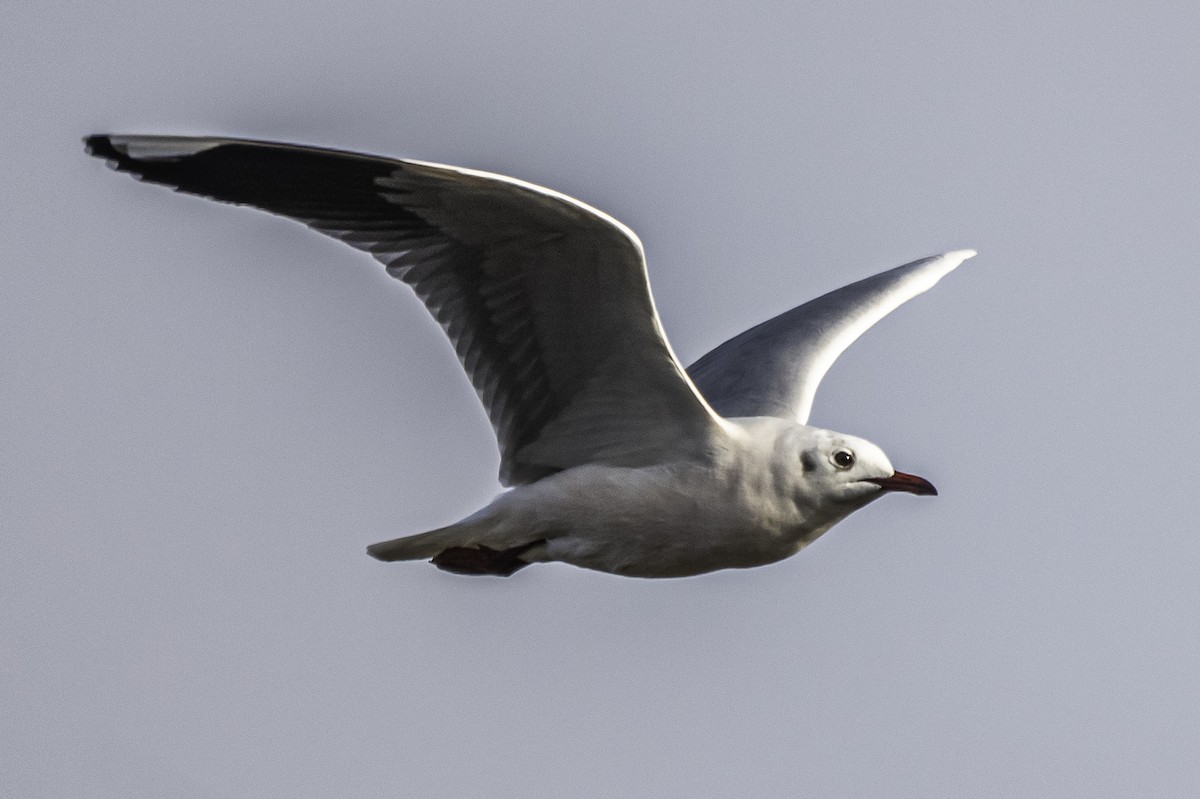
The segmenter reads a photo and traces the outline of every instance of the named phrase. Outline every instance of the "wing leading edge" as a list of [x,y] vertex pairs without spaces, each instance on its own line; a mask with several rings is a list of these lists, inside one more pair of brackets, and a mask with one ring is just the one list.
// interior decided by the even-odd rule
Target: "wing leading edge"
[[723,417],[771,416],[794,419],[805,425],[809,418],[817,386],[837,357],[869,328],[904,303],[935,285],[940,279],[976,253],[972,250],[961,250],[926,258],[889,270],[831,292],[762,323],[725,342],[695,362],[687,371],[712,408]]
[[412,287],[450,339],[494,426],[501,451],[501,481],[507,485],[527,483],[550,473],[587,462],[631,467],[706,455],[710,441],[724,434],[724,423],[702,399],[669,346],[653,304],[640,242],[629,229],[600,211],[550,190],[498,175],[447,166],[286,144],[226,138],[96,135],[85,138],[89,153],[140,179],[223,202],[247,205],[296,220],[372,255],[386,266],[389,274]]

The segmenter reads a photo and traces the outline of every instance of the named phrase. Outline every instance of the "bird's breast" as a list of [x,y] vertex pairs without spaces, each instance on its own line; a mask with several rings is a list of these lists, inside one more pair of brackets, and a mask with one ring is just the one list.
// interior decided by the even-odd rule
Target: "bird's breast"
[[539,519],[558,533],[548,536],[547,557],[585,567],[634,576],[683,576],[726,568],[745,568],[775,562],[796,553],[807,541],[806,527],[791,498],[772,491],[768,480],[748,480],[735,469],[714,468],[710,465],[683,463],[640,468],[620,468],[590,465],[567,470],[519,490],[539,495],[529,499],[539,508]]

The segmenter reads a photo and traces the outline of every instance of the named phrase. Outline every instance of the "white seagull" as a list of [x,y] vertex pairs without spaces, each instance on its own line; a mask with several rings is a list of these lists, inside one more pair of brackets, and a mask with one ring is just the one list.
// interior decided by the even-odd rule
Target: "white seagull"
[[817,385],[838,355],[871,326],[975,254],[967,249],[925,258],[853,283],[764,322],[726,342],[685,370],[669,345],[652,301],[641,242],[630,229],[601,211],[544,187],[472,169],[286,144],[227,138],[95,134],[84,139],[89,153],[140,179],[216,200],[251,206],[293,219],[370,254],[415,291],[448,335],[493,424],[501,454],[500,481],[509,488],[481,510],[450,526],[371,545],[367,552],[383,561],[427,559],[451,573],[508,575],[531,563],[556,561],[627,576],[674,577],[768,564],[792,556],[852,512],[890,491],[937,494],[926,479],[896,471],[880,448],[864,439],[806,425]]

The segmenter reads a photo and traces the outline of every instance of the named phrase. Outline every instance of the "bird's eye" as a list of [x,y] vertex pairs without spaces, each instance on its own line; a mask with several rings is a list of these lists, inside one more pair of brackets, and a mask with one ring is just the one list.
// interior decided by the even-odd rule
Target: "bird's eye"
[[852,451],[845,449],[838,449],[832,455],[832,460],[836,468],[843,470],[851,469],[855,462],[855,457]]

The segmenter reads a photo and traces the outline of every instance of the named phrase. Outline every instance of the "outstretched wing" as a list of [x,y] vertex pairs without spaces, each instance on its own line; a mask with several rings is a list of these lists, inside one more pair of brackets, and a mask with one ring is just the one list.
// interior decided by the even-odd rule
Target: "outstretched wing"
[[838,356],[862,334],[891,311],[926,290],[976,252],[963,250],[920,260],[886,271],[829,293],[752,328],[722,344],[689,367],[689,375],[714,410],[726,418],[750,416],[775,416],[807,423],[818,384]]
[[248,205],[288,217],[373,255],[387,267],[387,272],[412,287],[447,334],[491,418],[501,450],[501,481],[508,485],[530,482],[554,471],[589,462],[632,467],[704,455],[724,424],[701,398],[667,343],[652,301],[640,242],[630,230],[600,211],[558,193],[506,177],[454,167],[284,144],[220,138],[96,135],[84,139],[90,153],[143,180],[225,202]]

